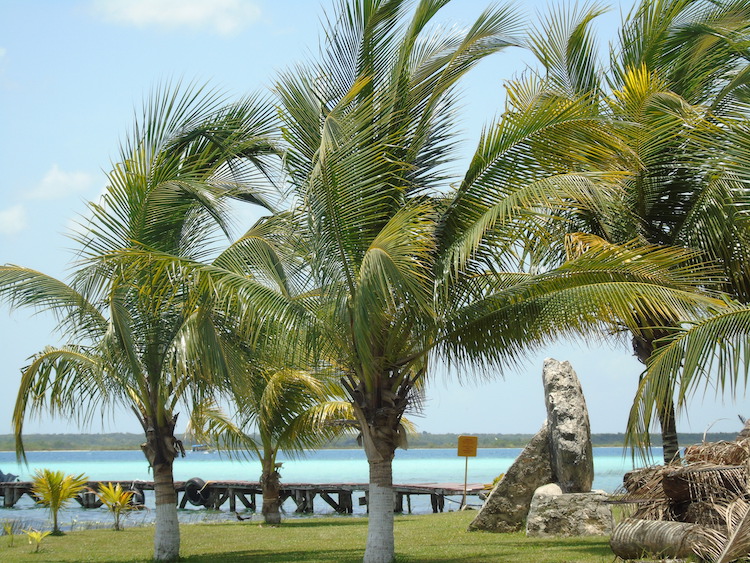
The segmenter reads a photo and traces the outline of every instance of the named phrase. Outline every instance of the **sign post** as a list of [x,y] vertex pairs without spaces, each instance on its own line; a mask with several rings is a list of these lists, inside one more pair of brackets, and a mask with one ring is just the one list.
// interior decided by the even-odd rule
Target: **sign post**
[[457,454],[460,458],[462,456],[466,458],[465,467],[465,477],[464,482],[463,497],[461,505],[461,510],[465,509],[466,505],[468,470],[468,457],[475,457],[477,454],[478,436],[474,436],[462,435],[458,437],[458,443]]

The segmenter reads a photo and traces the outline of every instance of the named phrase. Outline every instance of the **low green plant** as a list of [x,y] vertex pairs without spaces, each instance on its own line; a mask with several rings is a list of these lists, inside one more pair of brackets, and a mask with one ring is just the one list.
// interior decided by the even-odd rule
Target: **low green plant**
[[9,536],[9,547],[13,547],[14,543],[14,539],[17,528],[17,521],[13,520],[4,520],[2,524],[3,530],[5,535]]
[[21,530],[28,536],[29,544],[35,544],[35,553],[39,552],[40,547],[42,542],[48,535],[52,534],[52,531],[40,531],[33,529],[27,530]]
[[83,473],[76,476],[66,475],[61,471],[54,471],[47,469],[36,470],[32,485],[32,493],[37,503],[48,508],[53,521],[53,535],[63,535],[58,525],[58,514],[60,509],[64,507],[81,492],[85,490],[87,483],[87,478]]
[[119,532],[122,528],[121,523],[121,515],[127,511],[133,509],[132,503],[133,491],[125,491],[120,484],[116,484],[108,483],[107,485],[101,484],[97,495],[102,502],[114,516],[114,530]]

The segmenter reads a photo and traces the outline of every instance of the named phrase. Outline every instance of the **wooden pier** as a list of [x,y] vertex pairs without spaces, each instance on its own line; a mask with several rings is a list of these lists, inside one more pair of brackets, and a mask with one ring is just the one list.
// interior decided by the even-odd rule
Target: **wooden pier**
[[[228,504],[228,511],[235,512],[238,508],[255,511],[258,507],[257,497],[263,498],[259,482],[241,481],[204,481],[196,477],[187,481],[175,483],[179,508],[186,508],[188,504],[219,510]],[[353,512],[355,495],[361,495],[356,499],[359,506],[367,505],[368,485],[359,483],[314,484],[300,483],[282,483],[280,493],[283,502],[291,498],[296,506],[295,513],[313,513],[316,498],[321,499],[339,514],[349,514]],[[409,514],[412,509],[411,501],[413,496],[429,496],[433,512],[443,512],[446,497],[463,495],[463,483],[442,483],[438,484],[394,484],[394,512],[404,513],[404,501]],[[3,498],[2,507],[13,507],[25,494],[34,499],[31,482],[0,482],[0,494]],[[114,484],[120,484],[124,490],[135,491],[134,499],[137,504],[145,504],[146,492],[155,490],[153,481],[111,481]],[[88,481],[88,490],[75,498],[83,508],[98,508],[102,504],[95,493],[101,484],[108,484],[110,481]],[[483,484],[469,484],[467,488],[467,495],[475,496],[486,488]]]

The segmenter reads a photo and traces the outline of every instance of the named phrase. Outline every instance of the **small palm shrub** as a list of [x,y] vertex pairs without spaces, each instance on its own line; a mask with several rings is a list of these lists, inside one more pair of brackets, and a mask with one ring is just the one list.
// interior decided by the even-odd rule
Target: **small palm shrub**
[[114,516],[114,530],[118,531],[122,529],[121,523],[121,515],[125,512],[133,508],[131,502],[134,492],[123,490],[120,484],[116,484],[108,483],[107,485],[101,484],[97,495],[102,502]]
[[2,526],[4,534],[8,536],[8,546],[13,547],[16,532],[20,530],[20,522],[17,520],[3,520]]
[[63,535],[58,526],[58,511],[65,506],[87,487],[87,477],[83,474],[75,476],[71,475],[66,475],[61,471],[54,471],[47,469],[36,470],[32,485],[32,491],[37,503],[48,508],[53,521],[53,535]]
[[22,530],[28,537],[30,544],[35,544],[35,548],[34,553],[39,552],[40,547],[42,542],[44,538],[53,533],[52,531],[40,531],[33,529],[28,530]]

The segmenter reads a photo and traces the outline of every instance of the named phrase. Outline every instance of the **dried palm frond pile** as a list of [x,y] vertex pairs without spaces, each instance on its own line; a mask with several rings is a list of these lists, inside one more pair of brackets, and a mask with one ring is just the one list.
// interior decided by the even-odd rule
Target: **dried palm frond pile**
[[700,444],[690,446],[685,449],[684,460],[688,465],[702,462],[728,466],[737,466],[746,464],[750,455],[748,438],[736,441],[705,442]]
[[[647,528],[650,536],[642,538],[644,551],[650,551],[652,545],[661,545],[652,538],[659,535],[660,522],[664,522],[663,544],[658,552],[660,556],[675,554],[684,549],[684,542],[689,540],[693,552],[703,559],[723,563],[750,556],[750,439],[740,434],[737,441],[698,444],[687,448],[682,463],[638,469],[627,474],[619,498],[622,503],[630,504],[633,508],[632,514],[612,536],[611,544],[614,552],[624,557],[639,540],[638,534]],[[679,541],[673,539],[683,531],[685,536]],[[676,527],[668,523],[683,523],[685,527]],[[638,524],[645,521],[654,523],[647,526]]]

